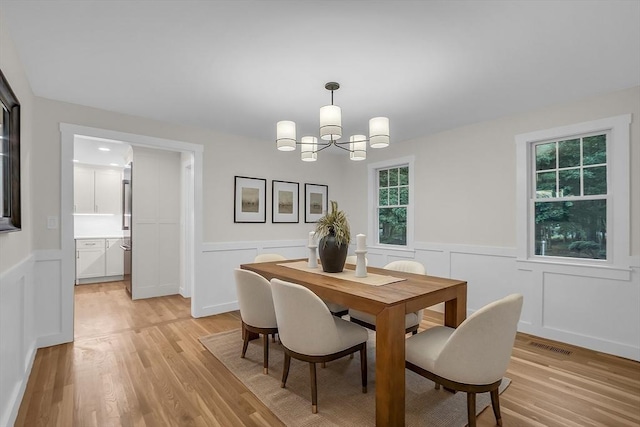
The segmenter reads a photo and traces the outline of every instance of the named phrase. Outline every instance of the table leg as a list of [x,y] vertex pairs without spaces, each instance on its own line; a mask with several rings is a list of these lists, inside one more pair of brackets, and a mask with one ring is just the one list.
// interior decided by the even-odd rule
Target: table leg
[[454,328],[458,326],[466,319],[467,301],[467,285],[465,284],[456,288],[456,298],[445,302],[445,307],[444,322],[445,326],[453,327]]
[[404,426],[405,420],[405,308],[403,304],[386,308],[378,314],[376,321],[376,426]]

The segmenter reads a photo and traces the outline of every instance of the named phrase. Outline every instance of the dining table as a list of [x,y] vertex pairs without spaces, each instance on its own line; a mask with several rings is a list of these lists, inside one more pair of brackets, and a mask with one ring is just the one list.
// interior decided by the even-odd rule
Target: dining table
[[310,267],[307,259],[242,264],[241,268],[261,275],[269,280],[276,278],[301,285],[311,290],[322,299],[368,313],[376,316],[375,404],[376,426],[405,426],[405,315],[444,302],[444,325],[455,328],[466,319],[467,282],[462,280],[387,270],[370,266],[366,267],[366,277],[355,277],[355,265],[347,264],[341,273],[324,273],[319,262]]

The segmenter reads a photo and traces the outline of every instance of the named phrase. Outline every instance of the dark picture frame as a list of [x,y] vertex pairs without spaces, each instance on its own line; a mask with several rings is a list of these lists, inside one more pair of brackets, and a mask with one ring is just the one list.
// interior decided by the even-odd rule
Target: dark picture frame
[[328,207],[328,186],[326,185],[305,183],[305,223],[314,223],[327,213]]
[[0,69],[0,102],[2,110],[2,120],[0,124],[1,137],[0,143],[0,232],[9,232],[21,230],[21,184],[20,161],[20,104],[4,75]]
[[295,182],[272,180],[272,223],[299,223],[299,183]]
[[266,179],[240,176],[234,176],[234,223],[266,223]]

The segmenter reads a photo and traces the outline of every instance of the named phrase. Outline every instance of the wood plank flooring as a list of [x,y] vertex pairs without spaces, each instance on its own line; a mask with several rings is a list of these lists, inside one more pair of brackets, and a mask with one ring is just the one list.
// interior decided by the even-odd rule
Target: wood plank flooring
[[[38,350],[15,426],[283,426],[281,422],[216,359],[199,344],[198,337],[240,327],[240,318],[237,312],[197,319],[190,317],[190,300],[177,296],[131,301],[122,282],[76,286],[75,342]],[[640,363],[518,333],[508,375],[514,381],[500,397],[504,426],[640,426]],[[442,323],[442,315],[427,310],[422,328]],[[492,410],[485,410],[478,418],[478,426],[494,426]]]

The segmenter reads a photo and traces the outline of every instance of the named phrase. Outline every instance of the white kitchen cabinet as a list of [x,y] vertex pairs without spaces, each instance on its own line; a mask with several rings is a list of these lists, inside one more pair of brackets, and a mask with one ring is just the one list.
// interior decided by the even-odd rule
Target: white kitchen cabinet
[[91,168],[80,166],[76,166],[74,169],[74,213],[94,213],[95,207],[94,192],[94,170]]
[[76,280],[105,276],[105,239],[78,239],[76,242]]
[[110,238],[106,240],[106,256],[105,265],[106,267],[105,276],[124,276],[124,251],[121,247],[124,239]]
[[121,195],[122,187],[122,175],[121,170],[86,166],[77,164],[74,168],[74,212],[84,214],[107,214],[120,215],[122,208],[122,199]]
[[122,238],[99,238],[95,239],[76,239],[76,283],[89,283],[93,282],[121,280],[124,274],[124,251],[120,246],[123,242]]

